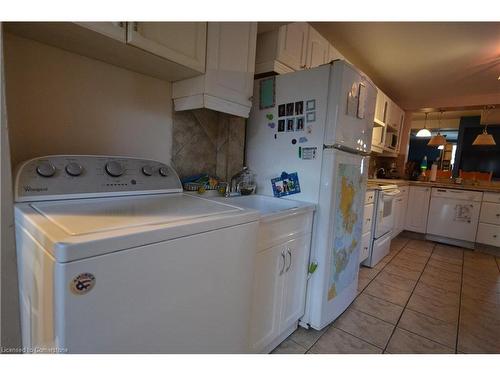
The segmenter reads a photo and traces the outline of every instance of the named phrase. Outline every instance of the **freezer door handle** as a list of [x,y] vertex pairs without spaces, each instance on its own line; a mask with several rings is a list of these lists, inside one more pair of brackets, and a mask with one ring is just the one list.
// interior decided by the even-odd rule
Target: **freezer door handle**
[[286,272],[288,272],[291,267],[292,263],[292,254],[289,247],[288,249],[287,247],[287,252],[289,256],[289,264],[285,271]]
[[283,262],[283,264],[279,274],[281,276],[284,272],[286,262],[285,251],[286,250],[282,250],[281,255]]

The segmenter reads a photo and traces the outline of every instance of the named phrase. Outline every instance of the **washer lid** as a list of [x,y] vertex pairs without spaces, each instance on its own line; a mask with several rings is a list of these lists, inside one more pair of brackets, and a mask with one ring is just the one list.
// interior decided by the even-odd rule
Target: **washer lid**
[[99,198],[29,203],[17,203],[16,208],[16,225],[18,230],[24,229],[27,233],[40,243],[59,262],[66,262],[159,242],[219,229],[258,220],[258,211],[242,208],[231,205],[181,193],[123,197]]
[[235,207],[183,194],[169,195],[156,195],[129,197],[90,199],[67,201],[56,201],[32,203],[31,206],[42,215],[69,235],[75,236],[140,226],[186,221],[192,219],[240,211]]

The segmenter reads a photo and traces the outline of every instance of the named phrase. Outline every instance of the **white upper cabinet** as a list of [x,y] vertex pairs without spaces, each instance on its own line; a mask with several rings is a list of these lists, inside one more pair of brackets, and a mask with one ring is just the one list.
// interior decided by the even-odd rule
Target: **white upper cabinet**
[[254,72],[255,68],[256,35],[257,27],[256,23],[237,23],[210,23],[208,36],[207,71],[206,77],[207,91],[218,97],[244,105],[251,105],[251,97],[253,93]]
[[388,156],[395,156],[400,152],[401,136],[404,122],[405,112],[393,101],[378,88],[374,120],[374,126],[372,136],[372,144],[371,151],[373,152],[382,153]]
[[279,30],[278,39],[277,60],[278,60],[292,69],[297,70],[304,69],[306,66],[306,56],[308,45],[308,36],[310,28],[306,22],[298,22],[281,26]]
[[81,22],[77,23],[69,22],[11,22],[4,25],[6,31],[22,37],[34,40],[133,71],[164,80],[172,82],[202,75],[205,71],[206,47],[206,22]]
[[381,125],[385,125],[385,120],[387,111],[388,103],[388,97],[379,89],[377,94],[376,105],[374,121],[380,124]]
[[307,47],[306,68],[313,68],[319,66],[328,62],[329,48],[329,42],[318,32],[312,27],[309,27]]
[[273,72],[281,74],[303,69],[306,67],[307,44],[308,42],[309,24],[305,22],[296,22],[283,25],[278,29],[259,34],[257,38],[257,44],[255,74]]
[[393,101],[389,99],[388,110],[386,117],[386,124],[391,127],[395,129],[399,129],[400,119],[401,110],[397,104]]
[[109,37],[117,40],[124,43],[126,42],[127,35],[126,34],[126,22],[77,22],[76,24]]
[[279,29],[265,32],[258,35],[257,43],[256,66],[256,74],[274,72],[281,74],[319,66],[336,59],[343,59],[344,57],[317,31],[306,22],[296,22],[283,25]]
[[200,108],[206,108],[243,117],[248,117],[252,102],[255,62],[257,31],[257,24],[253,22],[217,22],[208,24],[207,39],[206,74],[189,79],[173,82],[173,95],[175,110],[186,110]]
[[328,45],[328,57],[327,62],[331,62],[331,61],[339,59],[345,59],[344,57],[333,45],[329,44]]
[[175,62],[181,65],[189,67],[202,73],[205,72],[205,62],[207,38],[207,26],[205,22],[129,22],[127,29],[127,42],[134,46],[161,57]]

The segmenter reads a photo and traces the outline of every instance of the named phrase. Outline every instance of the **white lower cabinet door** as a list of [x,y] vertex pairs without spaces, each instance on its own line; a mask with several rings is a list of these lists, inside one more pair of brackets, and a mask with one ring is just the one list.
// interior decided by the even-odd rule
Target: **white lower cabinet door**
[[308,271],[307,267],[308,263],[310,244],[310,234],[290,241],[285,244],[286,258],[287,261],[284,272],[284,287],[283,302],[280,326],[280,332],[282,332],[297,322],[300,317],[304,314],[306,286]]
[[256,259],[253,289],[252,315],[251,324],[251,346],[250,350],[255,353],[260,352],[276,338],[279,334],[280,319],[283,293],[284,277],[283,277],[286,264],[286,251],[284,245],[280,245],[258,253]]
[[362,235],[361,245],[360,258],[360,263],[361,263],[367,259],[370,253],[370,247],[371,231],[368,231]]
[[404,230],[404,226],[406,214],[407,198],[404,194],[399,194],[394,201],[394,224],[392,232],[392,238],[396,237],[400,233]]
[[479,223],[476,238],[476,242],[484,244],[493,246],[500,247],[500,226],[484,223]]
[[430,187],[410,186],[406,212],[405,229],[410,231],[422,233],[426,233],[427,221],[431,192]]

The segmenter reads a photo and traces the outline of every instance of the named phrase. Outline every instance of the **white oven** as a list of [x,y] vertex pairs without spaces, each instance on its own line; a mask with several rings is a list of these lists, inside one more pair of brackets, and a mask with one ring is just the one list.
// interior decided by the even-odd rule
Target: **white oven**
[[394,225],[394,208],[395,196],[401,192],[398,189],[397,185],[386,185],[381,187],[381,190],[378,191],[377,198],[377,208],[375,220],[375,226],[374,237],[375,239],[379,238],[383,236],[391,231]]
[[373,234],[370,245],[370,253],[367,259],[362,264],[369,267],[373,267],[385,256],[389,253],[392,231],[394,224],[394,206],[395,198],[400,192],[398,189],[397,185],[381,185],[377,191],[376,196],[374,220],[374,227]]

